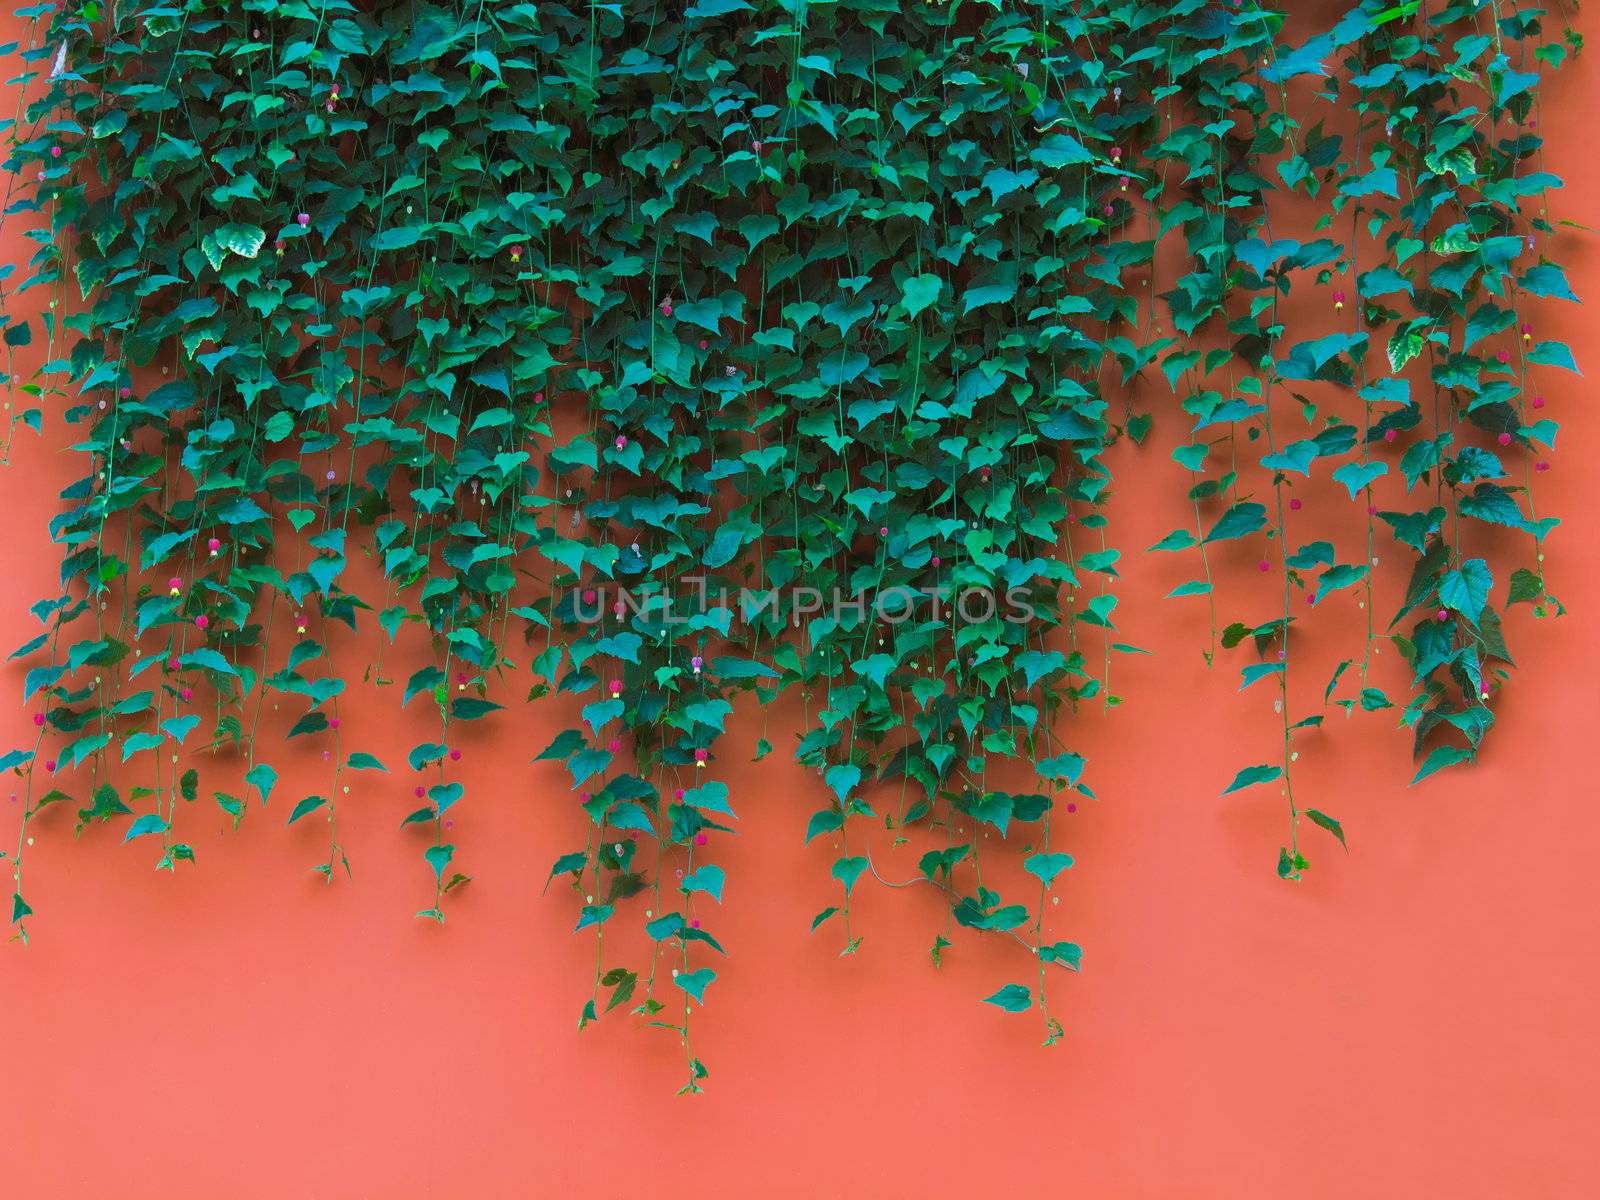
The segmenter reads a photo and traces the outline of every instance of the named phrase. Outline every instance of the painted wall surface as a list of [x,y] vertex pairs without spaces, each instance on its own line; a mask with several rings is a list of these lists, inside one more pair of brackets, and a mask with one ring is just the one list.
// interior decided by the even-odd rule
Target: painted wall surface
[[[1506,629],[1520,668],[1496,704],[1499,724],[1480,763],[1408,791],[1410,738],[1385,715],[1342,717],[1303,741],[1297,794],[1344,819],[1351,852],[1308,829],[1312,869],[1297,887],[1273,875],[1286,815],[1274,788],[1216,797],[1241,763],[1270,761],[1276,728],[1266,687],[1238,693],[1235,661],[1206,670],[1201,602],[1163,601],[1183,567],[1127,554],[1119,627],[1154,654],[1116,660],[1117,711],[1085,713],[1071,732],[1100,797],[1057,827],[1078,865],[1064,877],[1055,933],[1084,945],[1084,971],[1055,985],[1064,1043],[1041,1050],[1036,1025],[976,1001],[1029,969],[1013,943],[962,936],[936,972],[926,950],[943,923],[938,897],[924,888],[858,890],[859,954],[840,959],[837,933],[808,934],[810,916],[835,900],[830,846],[800,844],[820,784],[786,759],[792,710],[741,714],[732,741],[751,745],[763,716],[779,750],[759,765],[725,765],[741,832],[717,851],[730,876],[718,932],[728,950],[694,1044],[713,1072],[702,1097],[674,1099],[683,1057],[676,1039],[619,1018],[576,1032],[593,967],[593,939],[571,935],[577,904],[560,886],[540,895],[550,862],[582,841],[582,818],[558,766],[527,762],[564,722],[552,708],[466,731],[459,776],[469,789],[453,829],[460,865],[474,875],[443,927],[411,917],[431,894],[417,844],[396,828],[412,802],[410,778],[359,776],[340,812],[356,878],[327,885],[309,869],[325,853],[326,827],[283,825],[291,798],[326,784],[318,749],[278,755],[285,797],[235,830],[214,810],[184,817],[200,862],[168,875],[110,826],[75,837],[67,810],[40,819],[29,862],[33,944],[0,946],[0,1193],[15,1197],[140,1197],[929,1196],[1578,1198],[1596,1194],[1600,881],[1592,861],[1600,835],[1594,756],[1600,652],[1593,614],[1600,587],[1593,471],[1600,447],[1592,308],[1548,305],[1540,332],[1572,343],[1590,378],[1545,387],[1563,438],[1539,502],[1564,523],[1550,540],[1549,587],[1573,613],[1541,623],[1522,605]],[[54,591],[57,554],[45,535],[57,493],[81,468],[55,413],[41,442],[24,433],[0,479],[6,544],[0,586],[0,640],[8,650],[38,632],[27,606]],[[1119,449],[1114,541],[1134,552],[1186,520],[1181,474],[1167,459],[1179,422],[1158,416],[1151,444]],[[1581,59],[1541,112],[1549,167],[1568,180],[1561,216],[1597,226],[1596,72]],[[341,710],[352,738],[394,764],[417,739],[387,698],[357,696]],[[1309,711],[1358,625],[1352,591],[1346,628],[1314,627],[1297,687]],[[1565,232],[1552,245],[1581,296],[1600,304],[1600,241]],[[910,879],[916,857],[882,840],[874,857],[886,879]],[[0,744],[31,744],[30,709],[0,710]],[[0,838],[14,838],[17,812],[0,785]],[[16,262],[32,248],[8,225],[3,259]],[[24,667],[9,663],[0,684],[20,698]]]

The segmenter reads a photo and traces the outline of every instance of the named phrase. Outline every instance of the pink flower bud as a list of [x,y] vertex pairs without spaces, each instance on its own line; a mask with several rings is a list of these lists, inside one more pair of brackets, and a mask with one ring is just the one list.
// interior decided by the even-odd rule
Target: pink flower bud
[[41,713],[38,713],[33,716],[33,721],[36,726],[43,726],[46,721],[45,715]]
[[702,763],[708,760],[708,751],[702,748],[694,750],[694,761]]
[[1535,470],[1539,472],[1544,472],[1549,470],[1551,465],[1548,461],[1540,460],[1535,465]]
[[1449,615],[1446,609],[1441,608],[1437,612],[1436,616],[1439,621],[1443,621],[1447,620]]
[[57,766],[56,760],[52,759],[46,761],[44,765],[47,772],[53,772],[56,770]]
[[1302,502],[1297,498],[1292,498],[1289,502],[1289,506],[1292,511],[1298,511],[1302,506]]
[[1270,562],[1264,558],[1258,564],[1258,570],[1262,572],[1266,572],[1270,570]]
[[188,687],[182,688],[180,693],[183,700],[188,701],[192,699],[192,689]]
[[329,722],[329,728],[336,730],[340,727],[340,720],[337,718],[332,718]]
[[119,389],[119,398],[126,399],[131,396],[131,388],[124,386]]
[[1544,408],[1545,400],[1541,394],[1533,398],[1532,402],[1532,406],[1535,410]]
[[609,751],[614,754],[620,752],[621,748],[621,744],[620,739],[613,739],[609,742],[608,747]]
[[209,624],[209,619],[204,613],[196,617],[194,622],[197,628],[203,630],[207,628]]
[[419,785],[414,788],[414,797],[421,798],[425,796],[425,787]]
[[1383,436],[1385,442],[1392,443],[1398,438],[1398,431],[1392,428],[1385,431]]
[[940,566],[942,561],[940,556],[932,556],[931,565],[936,568]]
[[221,547],[221,540],[215,537],[213,537],[208,539],[207,545],[209,550],[216,551]]
[[617,450],[621,450],[626,447],[628,440],[625,435],[618,435],[615,440],[615,446]]
[[695,840],[697,845],[706,845],[708,841],[707,835],[703,833],[697,835]]
[[451,749],[449,752],[449,758],[453,761],[459,761],[461,757],[461,751],[458,749]]
[[1510,444],[1512,440],[1510,432],[1501,432],[1497,437],[1497,442],[1502,446],[1506,446]]
[[310,222],[310,214],[302,212],[296,215],[296,223],[303,228],[308,226]]
[[59,146],[51,147],[51,158],[59,158],[62,152]]

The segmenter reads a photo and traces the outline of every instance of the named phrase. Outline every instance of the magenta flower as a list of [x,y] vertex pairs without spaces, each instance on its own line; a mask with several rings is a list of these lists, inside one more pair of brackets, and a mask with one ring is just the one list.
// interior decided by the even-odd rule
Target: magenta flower
[[194,622],[197,628],[204,630],[209,626],[209,619],[204,613],[196,617]]
[[1497,437],[1497,442],[1502,446],[1506,446],[1510,444],[1512,440],[1512,435],[1508,432],[1501,432]]
[[303,228],[307,227],[310,222],[310,214],[302,212],[296,215],[296,221],[299,226]]

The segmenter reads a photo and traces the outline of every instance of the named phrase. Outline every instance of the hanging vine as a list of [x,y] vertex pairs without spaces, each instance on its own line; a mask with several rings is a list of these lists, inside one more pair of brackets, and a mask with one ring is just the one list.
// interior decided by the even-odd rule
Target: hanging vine
[[[453,830],[473,809],[459,776],[464,726],[544,705],[567,725],[535,758],[564,765],[583,825],[548,877],[570,882],[596,961],[579,1028],[622,1006],[682,1039],[688,1092],[707,1076],[690,1034],[723,956],[714,915],[739,892],[718,858],[747,804],[724,777],[734,711],[797,689],[806,713],[792,752],[819,780],[795,839],[830,847],[831,898],[811,926],[859,949],[854,890],[906,859],[944,907],[934,963],[962,928],[1009,935],[1037,964],[987,998],[1061,1036],[1049,970],[1080,965],[1053,912],[1077,800],[1093,797],[1070,717],[1082,704],[1117,705],[1115,658],[1143,652],[1116,620],[1115,462],[1139,458],[1153,427],[1178,423],[1194,521],[1149,548],[1192,556],[1196,577],[1172,595],[1207,597],[1207,661],[1251,645],[1242,683],[1274,686],[1279,761],[1243,767],[1227,790],[1280,782],[1290,817],[1278,873],[1304,872],[1302,816],[1344,841],[1343,824],[1292,791],[1297,736],[1322,722],[1292,672],[1297,630],[1335,594],[1358,595],[1366,632],[1321,697],[1347,711],[1398,708],[1428,775],[1476,753],[1511,663],[1500,614],[1519,601],[1551,613],[1533,488],[1557,429],[1541,409],[1571,351],[1538,335],[1537,301],[1574,298],[1557,263],[1536,119],[1542,76],[1582,44],[1530,5],[1363,3],[1306,43],[1283,38],[1284,16],[1246,0],[1022,5],[710,0],[684,5],[173,3],[136,6],[83,1],[24,9],[20,110],[7,126],[11,218],[28,222],[37,253],[2,279],[11,385],[7,441],[62,417],[86,466],[50,530],[62,550],[62,592],[33,608],[44,632],[20,648],[38,739],[0,761],[22,781],[11,922],[27,940],[25,849],[38,811],[59,802],[158,851],[162,868],[193,859],[191,805],[213,802],[237,824],[272,799],[286,754],[309,744],[327,761],[325,791],[295,799],[285,819],[328,822],[327,880],[354,873],[336,818],[354,772],[393,773],[339,717],[358,689],[428,708],[437,730],[409,751],[403,835],[419,839],[424,918],[443,922],[468,875]],[[1298,494],[1324,468],[1366,514],[1358,546]],[[1380,629],[1373,575],[1386,537],[1415,560],[1399,613]],[[1373,660],[1387,636],[1406,663],[1412,698],[1390,701]],[[1256,577],[1275,572],[1273,602],[1247,621],[1218,617],[1259,599]],[[358,681],[337,674],[337,649],[360,644],[371,661]],[[612,933],[635,910],[649,945]],[[1333,697],[1356,662],[1358,695]],[[1157,277],[1174,242],[1184,268]]]

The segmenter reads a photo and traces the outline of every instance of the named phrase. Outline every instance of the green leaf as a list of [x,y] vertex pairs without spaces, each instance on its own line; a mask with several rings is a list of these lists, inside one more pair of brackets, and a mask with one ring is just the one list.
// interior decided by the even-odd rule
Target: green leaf
[[1008,984],[984,1000],[985,1003],[992,1004],[1009,1013],[1016,1013],[1025,1011],[1032,1007],[1031,991],[1028,987],[1017,984]]
[[1333,471],[1333,479],[1345,486],[1352,501],[1364,489],[1369,486],[1377,479],[1387,474],[1388,468],[1386,463],[1379,461],[1374,461],[1364,464],[1348,463]]
[[1440,745],[1429,754],[1410,783],[1414,785],[1442,769],[1467,761],[1473,757],[1472,751],[1459,747],[1447,745]]
[[124,843],[136,837],[152,834],[165,833],[169,828],[168,822],[158,814],[148,813],[140,816],[133,821],[124,836]]
[[246,784],[255,787],[260,794],[263,805],[267,804],[278,776],[272,766],[258,763],[249,770],[244,777]]
[[1049,886],[1056,876],[1073,865],[1073,857],[1064,853],[1039,853],[1028,858],[1024,864],[1026,870],[1040,879],[1045,886]]
[[722,901],[722,892],[725,882],[725,874],[722,868],[713,864],[707,864],[691,872],[682,879],[680,886],[685,893],[704,891],[720,904]]
[[1219,519],[1205,538],[1206,543],[1235,539],[1246,536],[1263,528],[1266,522],[1266,507],[1258,503],[1249,502],[1233,505]]
[[703,967],[691,972],[681,972],[673,977],[673,983],[703,1005],[705,988],[716,978],[715,970]]
[[1275,781],[1283,773],[1280,767],[1263,764],[1245,768],[1239,771],[1233,781],[1220,795],[1226,795],[1248,786]]
[[833,877],[841,882],[847,897],[860,876],[867,870],[869,863],[865,857],[857,856],[853,857],[847,856],[834,861],[831,872]]
[[1439,585],[1439,595],[1442,606],[1463,614],[1475,628],[1493,585],[1493,576],[1486,562],[1480,559],[1473,559],[1462,563],[1460,568],[1445,573]]
[[938,276],[931,273],[908,277],[902,284],[901,300],[909,316],[915,316],[936,302],[943,286],[943,280]]
[[286,824],[292,825],[305,816],[327,804],[327,798],[313,795],[303,799],[295,806]]
[[1306,809],[1305,814],[1313,823],[1335,835],[1344,847],[1348,850],[1344,832],[1339,821],[1315,809]]

